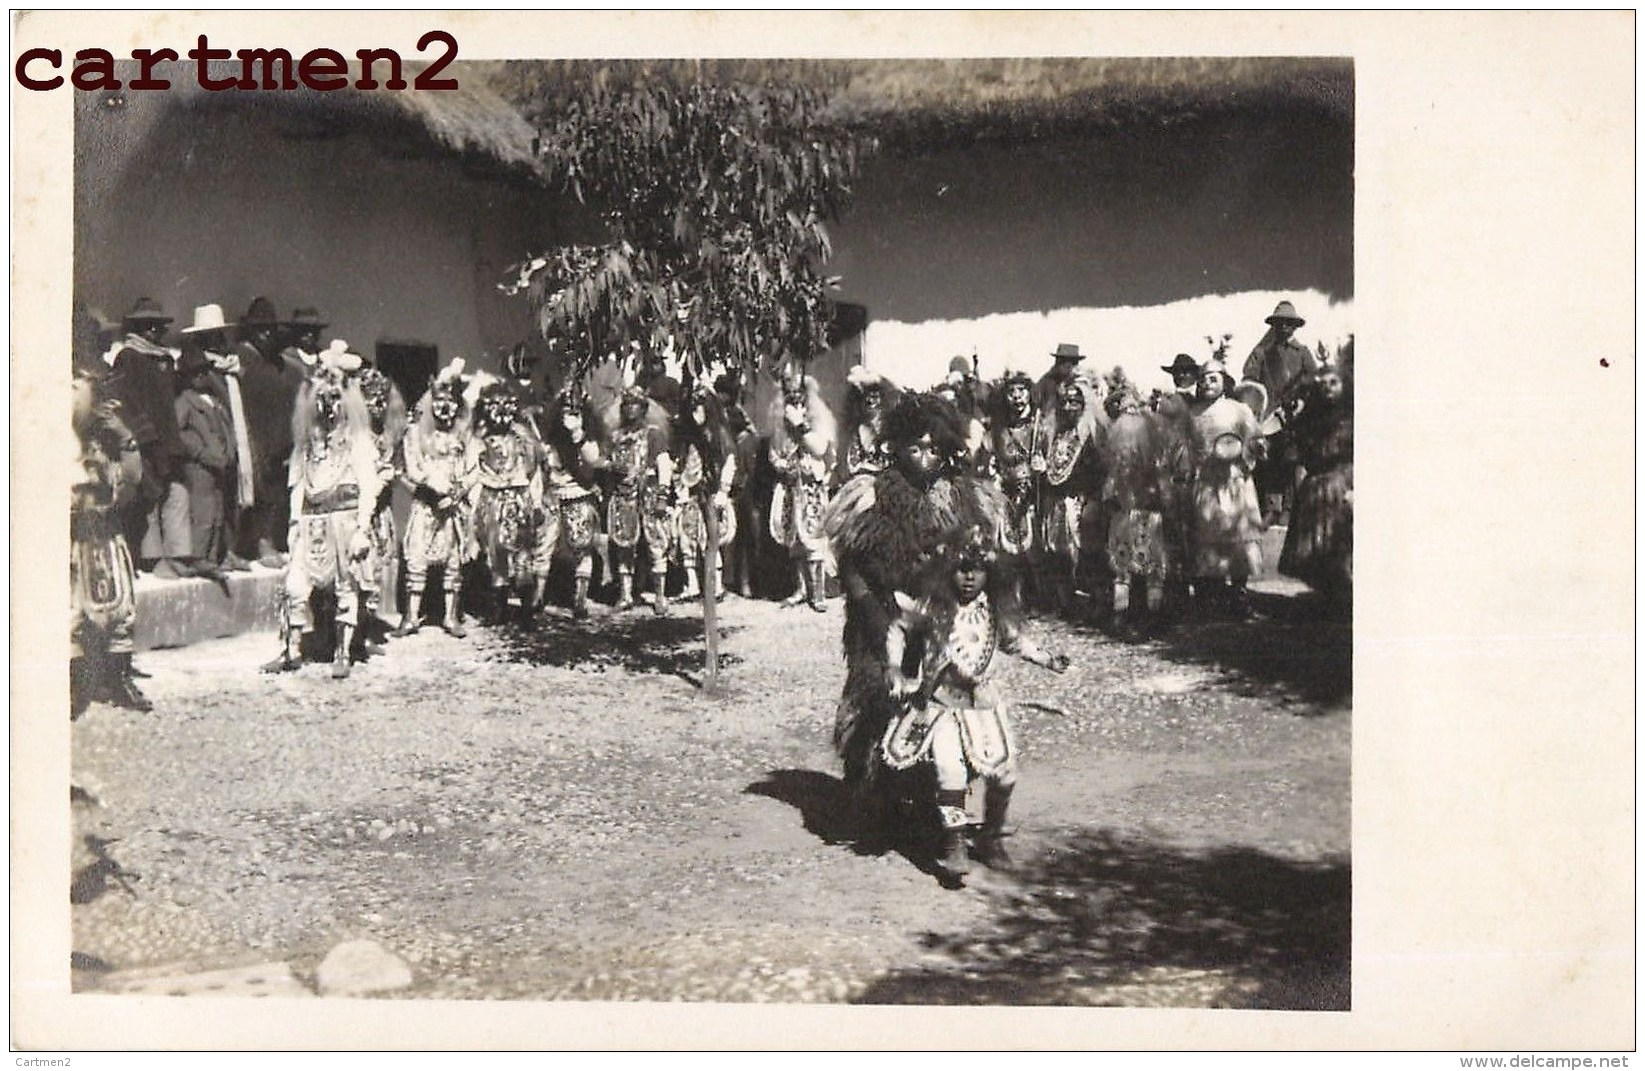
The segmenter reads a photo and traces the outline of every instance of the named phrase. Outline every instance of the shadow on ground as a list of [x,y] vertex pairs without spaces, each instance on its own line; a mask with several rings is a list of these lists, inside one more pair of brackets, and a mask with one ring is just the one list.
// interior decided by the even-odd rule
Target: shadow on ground
[[[1311,705],[1305,714],[1332,713],[1352,703],[1352,622],[1332,612],[1312,593],[1293,596],[1254,592],[1249,595],[1253,614],[1248,620],[1237,620],[1192,607],[1183,611],[1176,623],[1149,641],[1152,649],[1168,661],[1216,670],[1232,693],[1248,697],[1273,697],[1279,689]],[[1075,630],[1094,635],[1102,632],[1090,623],[1071,623]]]
[[921,780],[930,773],[923,765],[905,776],[883,802],[888,809],[882,823],[869,829],[859,828],[854,820],[851,793],[842,778],[818,771],[799,769],[770,770],[763,780],[744,788],[745,794],[763,796],[790,805],[800,812],[803,829],[828,845],[847,845],[859,855],[884,855],[894,851],[912,867],[950,888],[956,883],[936,866],[935,848],[939,829],[929,802],[934,786]]
[[[611,670],[678,676],[695,684],[700,683],[704,667],[704,627],[700,612],[688,613],[682,610],[659,618],[646,606],[624,613],[600,613],[579,622],[566,614],[551,614],[533,625],[507,624],[489,629],[491,659],[598,672]],[[720,670],[740,663],[742,659],[723,650],[724,639],[741,628],[721,627]]]
[[127,870],[110,854],[109,849],[117,840],[86,834],[82,838],[84,862],[73,869],[70,885],[70,903],[77,905],[90,904],[117,886],[131,896],[135,894],[130,883],[140,876]]
[[1075,836],[1018,865],[1017,881],[990,896],[990,920],[970,933],[927,935],[923,943],[945,962],[891,973],[871,984],[855,1001],[870,1004],[960,1004],[1194,1006],[1303,1010],[1347,1010],[1350,1006],[1350,867],[1345,860],[1306,864],[1246,848],[1185,851],[1100,832]]
[[1328,711],[1350,703],[1352,693],[1352,623],[1328,614],[1312,596],[1286,596],[1252,593],[1251,602],[1255,615],[1251,620],[1189,622],[1164,639],[1162,654],[1173,661],[1222,669],[1234,693],[1249,696],[1271,695],[1276,685]]

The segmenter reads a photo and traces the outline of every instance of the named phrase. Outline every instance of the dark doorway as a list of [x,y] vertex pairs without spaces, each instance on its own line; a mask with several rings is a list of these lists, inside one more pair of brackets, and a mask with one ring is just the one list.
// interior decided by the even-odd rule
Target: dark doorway
[[375,365],[392,380],[401,393],[409,410],[419,400],[434,376],[439,366],[438,350],[436,346],[414,341],[379,340],[375,346]]

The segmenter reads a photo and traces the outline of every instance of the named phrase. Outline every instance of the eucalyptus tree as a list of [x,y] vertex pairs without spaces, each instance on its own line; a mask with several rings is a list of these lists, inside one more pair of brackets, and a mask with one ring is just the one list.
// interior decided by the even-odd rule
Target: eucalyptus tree
[[[668,353],[680,360],[687,382],[701,382],[716,368],[733,372],[744,384],[789,362],[806,363],[827,348],[833,311],[830,293],[838,281],[825,273],[832,250],[826,225],[846,209],[863,144],[848,128],[829,117],[826,89],[814,84],[706,79],[694,64],[633,64],[607,65],[582,77],[566,68],[540,83],[529,107],[539,132],[539,162],[550,183],[585,204],[596,224],[586,239],[546,250],[513,269],[509,289],[532,300],[542,333],[564,354],[567,375],[579,377],[614,357]],[[718,672],[712,589],[718,532],[710,530],[703,585],[710,689]]]

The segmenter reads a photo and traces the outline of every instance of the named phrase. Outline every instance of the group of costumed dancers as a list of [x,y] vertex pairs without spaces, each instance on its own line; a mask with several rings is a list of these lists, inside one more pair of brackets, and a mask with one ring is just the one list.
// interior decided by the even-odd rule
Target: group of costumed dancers
[[[442,628],[454,637],[466,636],[462,614],[464,576],[479,562],[494,619],[532,620],[545,603],[551,568],[563,561],[574,576],[573,617],[587,617],[595,557],[605,561],[617,584],[616,611],[634,607],[636,572],[649,572],[656,613],[668,612],[666,577],[672,564],[684,565],[687,598],[698,596],[697,570],[709,528],[704,511],[713,510],[721,543],[734,539],[737,521],[730,502],[736,451],[717,398],[710,391],[691,391],[673,415],[637,386],[626,386],[608,413],[594,413],[587,393],[574,384],[560,390],[547,407],[531,405],[520,381],[467,371],[460,358],[440,370],[410,415],[394,383],[339,342],[317,357],[297,397],[290,473],[291,557],[284,582],[280,654],[264,671],[281,673],[301,666],[300,637],[316,628],[310,614],[315,592],[326,591],[334,608],[332,676],[347,677],[384,597],[404,565],[403,612],[391,635],[404,637],[422,629],[429,590],[437,581],[443,602]],[[397,528],[391,502],[396,483],[409,491],[409,510]]]
[[1020,627],[1025,589],[1067,609],[1087,557],[1098,557],[1112,583],[1113,627],[1124,634],[1162,622],[1170,589],[1192,593],[1199,605],[1244,614],[1246,582],[1261,571],[1262,514],[1253,473],[1270,455],[1296,467],[1293,507],[1280,567],[1339,603],[1351,593],[1352,411],[1346,370],[1327,360],[1273,408],[1259,383],[1234,383],[1218,355],[1202,363],[1182,354],[1166,370],[1176,390],[1145,399],[1119,369],[1100,380],[1086,378],[1062,361],[1037,383],[1012,372],[980,391],[957,359],[951,377],[932,392],[912,395],[861,369],[852,371],[845,449],[850,476],[826,507],[823,529],[847,599],[843,643],[848,670],[833,732],[859,829],[868,840],[935,832],[932,860],[939,878],[961,882],[973,857],[992,868],[1011,865],[1003,844],[1017,765],[1009,712],[988,679],[997,650],[1062,673],[1069,661],[1032,643]]
[[[334,677],[346,677],[403,566],[399,637],[421,629],[430,585],[439,582],[445,631],[461,638],[464,571],[487,578],[492,614],[529,620],[544,606],[551,570],[570,570],[572,617],[587,617],[596,559],[616,588],[614,610],[631,609],[645,580],[656,613],[667,613],[670,567],[684,567],[684,598],[724,595],[723,570],[746,592],[752,541],[768,539],[785,550],[793,571],[791,604],[824,610],[829,577],[837,577],[845,604],[843,643],[847,674],[833,732],[861,832],[870,839],[923,823],[938,875],[959,881],[973,857],[990,866],[1009,864],[1002,842],[1017,769],[1008,709],[989,682],[997,651],[1061,672],[1069,661],[1036,645],[1021,628],[1025,600],[1066,612],[1078,606],[1077,585],[1107,579],[1112,628],[1127,636],[1165,622],[1172,603],[1244,613],[1246,581],[1259,572],[1263,519],[1253,474],[1278,440],[1294,473],[1291,523],[1280,567],[1338,601],[1351,593],[1352,403],[1348,370],[1323,363],[1302,390],[1271,407],[1259,384],[1234,382],[1218,356],[1163,365],[1176,389],[1144,398],[1121,371],[1089,378],[1060,346],[1054,368],[1037,382],[1015,371],[982,385],[959,358],[936,388],[915,393],[861,366],[849,370],[841,421],[800,363],[781,371],[766,435],[749,419],[727,377],[661,392],[630,381],[602,412],[576,381],[546,399],[533,398],[524,372],[470,373],[459,359],[440,370],[411,413],[391,380],[337,340],[311,360],[296,402],[290,468],[290,559],[283,586],[280,651],[265,672],[296,670],[316,591],[331,593]],[[130,583],[121,584],[118,539],[95,521],[116,501],[130,444],[118,434],[84,434],[74,580],[113,658],[129,660]],[[723,566],[698,578],[713,527]],[[409,511],[398,525],[390,502],[396,484],[409,491]]]

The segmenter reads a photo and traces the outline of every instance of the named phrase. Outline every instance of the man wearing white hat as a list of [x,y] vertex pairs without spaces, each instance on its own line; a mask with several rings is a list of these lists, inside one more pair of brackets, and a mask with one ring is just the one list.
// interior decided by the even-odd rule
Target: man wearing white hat
[[[250,567],[232,547],[241,511],[254,503],[252,460],[245,407],[240,386],[242,371],[239,355],[230,351],[228,331],[230,327],[219,304],[195,307],[193,322],[182,330],[184,359],[195,353],[202,355],[210,368],[209,377],[216,395],[226,405],[231,435],[231,455],[227,474],[231,483],[224,489],[222,506],[224,530],[228,533],[228,545],[223,549],[220,565],[229,571],[244,571]],[[196,543],[202,526],[201,518],[195,518]],[[200,546],[194,546],[195,554],[204,554]]]

